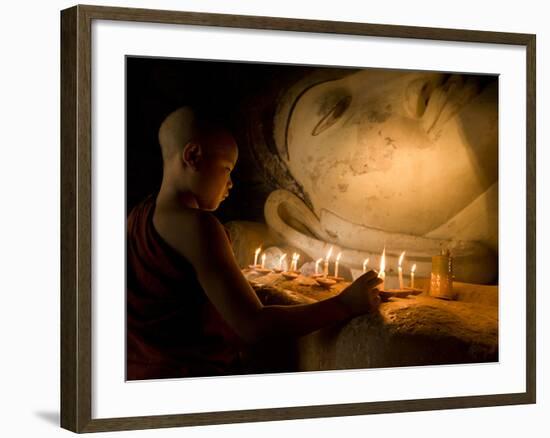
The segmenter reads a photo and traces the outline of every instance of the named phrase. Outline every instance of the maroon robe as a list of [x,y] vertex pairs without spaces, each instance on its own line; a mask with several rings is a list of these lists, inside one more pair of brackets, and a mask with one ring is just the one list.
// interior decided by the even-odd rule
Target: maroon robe
[[127,380],[133,380],[233,374],[239,374],[240,361],[239,354],[240,340],[221,317],[209,300],[199,283],[193,267],[186,259],[164,241],[154,227],[152,220],[156,198],[150,196],[131,210],[127,220]]

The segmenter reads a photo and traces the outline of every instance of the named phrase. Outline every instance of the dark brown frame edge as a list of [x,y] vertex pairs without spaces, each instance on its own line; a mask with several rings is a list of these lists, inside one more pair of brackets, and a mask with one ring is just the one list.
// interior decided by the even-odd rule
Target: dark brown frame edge
[[[80,5],[61,11],[61,426],[76,433],[89,432],[296,419],[507,405],[536,403],[536,177],[535,122],[536,100],[536,35],[525,34],[341,22],[156,10],[104,7]],[[526,392],[505,394],[314,406],[137,417],[91,419],[91,341],[91,54],[91,22],[96,19],[163,23],[356,35],[521,45],[526,47],[527,174],[527,250]]]

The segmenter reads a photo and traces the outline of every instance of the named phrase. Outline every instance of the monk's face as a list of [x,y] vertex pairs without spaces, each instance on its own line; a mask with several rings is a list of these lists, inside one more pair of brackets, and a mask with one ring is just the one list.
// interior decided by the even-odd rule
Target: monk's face
[[317,214],[327,210],[350,222],[389,231],[422,235],[448,220],[468,205],[497,180],[498,174],[498,90],[496,80],[481,82],[479,77],[434,73],[364,70],[339,80],[322,83],[311,88],[298,98],[288,118],[286,140],[289,170],[308,195]]
[[194,192],[200,209],[211,211],[216,210],[222,201],[227,197],[232,186],[231,173],[235,166],[238,156],[238,150],[234,139],[228,132],[222,131],[217,131],[206,135],[201,138],[202,155],[195,175],[194,188]]

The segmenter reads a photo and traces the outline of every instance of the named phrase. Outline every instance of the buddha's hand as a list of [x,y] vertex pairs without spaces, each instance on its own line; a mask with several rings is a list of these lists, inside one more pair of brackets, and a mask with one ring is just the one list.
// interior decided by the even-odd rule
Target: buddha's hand
[[338,297],[341,303],[347,310],[351,316],[356,316],[364,314],[377,312],[381,301],[378,289],[375,287],[382,282],[375,271],[371,270],[357,278],[354,282],[341,292]]

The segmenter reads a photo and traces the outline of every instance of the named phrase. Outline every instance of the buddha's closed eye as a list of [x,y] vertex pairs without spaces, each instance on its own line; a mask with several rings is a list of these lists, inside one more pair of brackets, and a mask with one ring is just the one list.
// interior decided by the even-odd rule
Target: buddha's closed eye
[[338,121],[338,120],[345,112],[349,107],[351,103],[352,99],[350,95],[346,95],[339,100],[325,114],[316,125],[312,131],[311,135],[316,136],[327,129],[331,126]]

